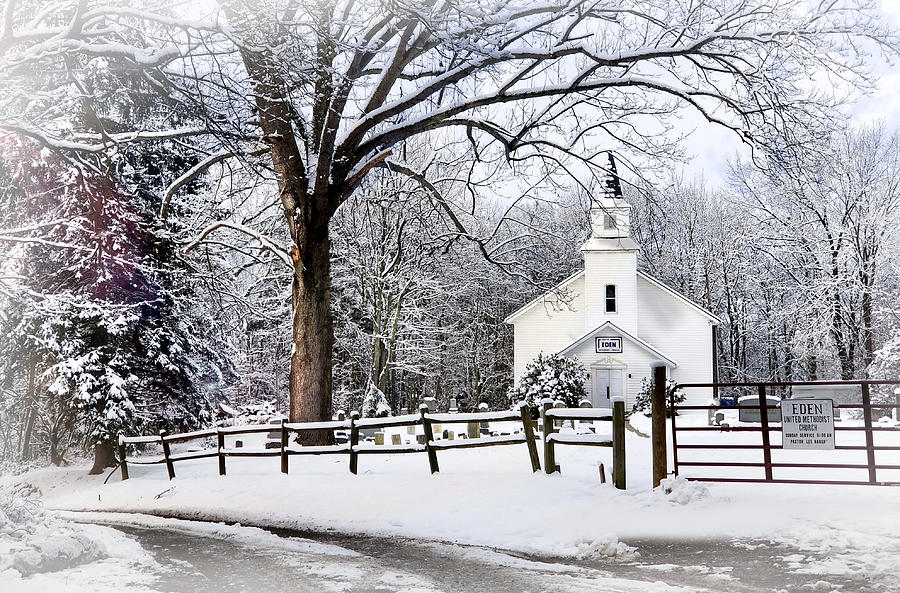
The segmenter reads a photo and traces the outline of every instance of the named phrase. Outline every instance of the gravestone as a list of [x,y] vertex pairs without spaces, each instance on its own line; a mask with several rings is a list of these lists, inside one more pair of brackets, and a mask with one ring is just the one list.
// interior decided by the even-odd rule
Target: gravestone
[[444,429],[441,434],[442,435],[442,439],[449,440],[449,434],[450,434],[448,430]]
[[408,415],[409,413],[409,411],[407,407],[402,407],[400,411],[400,415]]
[[[555,428],[559,428],[563,426],[564,420],[554,419],[553,423]],[[555,408],[564,408],[565,404],[561,401],[556,401],[553,406]]]
[[424,434],[420,434],[422,435],[416,435],[416,439],[418,444],[422,445],[426,444],[426,438]]
[[[781,423],[781,418],[780,399],[772,396],[766,396],[766,405],[777,406],[772,409],[768,409],[767,417],[769,422]],[[757,423],[761,423],[760,413],[758,409],[739,409],[739,422]],[[755,395],[749,395],[738,398],[738,402],[739,406],[759,406],[759,397]]]
[[448,431],[447,435],[447,439],[452,441],[453,440],[455,439],[455,435],[454,431]]
[[337,415],[337,420],[340,421],[344,421],[346,418],[346,414],[344,410],[338,410]]
[[[485,435],[490,435],[490,426],[488,421],[481,421],[479,427],[480,434]],[[488,412],[489,408],[488,403],[483,402],[478,405],[478,412]]]
[[374,437],[375,441],[375,445],[384,445],[384,433],[382,432],[377,432],[379,433],[375,433]]
[[475,422],[469,422],[467,425],[467,438],[479,438],[479,423]]
[[427,412],[433,413],[437,411],[437,403],[435,397],[423,397],[423,403],[427,408]]
[[455,414],[458,413],[458,409],[457,402],[456,398],[452,397],[450,399],[449,413]]
[[395,433],[391,435],[392,446],[393,445],[401,445],[401,435]]
[[411,426],[407,426],[407,434],[410,435],[414,435],[415,433],[415,426],[413,425],[409,425]]
[[860,385],[799,385],[792,387],[791,394],[791,399],[832,399],[834,406],[834,419],[841,419],[841,411],[837,406],[843,404],[862,404],[862,393]]

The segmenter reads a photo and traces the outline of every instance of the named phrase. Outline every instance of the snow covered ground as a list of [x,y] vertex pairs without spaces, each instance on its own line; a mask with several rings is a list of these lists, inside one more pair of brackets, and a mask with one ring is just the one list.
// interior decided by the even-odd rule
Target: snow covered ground
[[[729,484],[702,484],[680,480],[667,482],[665,489],[650,490],[649,439],[627,432],[628,490],[620,491],[599,482],[598,463],[611,467],[611,451],[601,447],[556,447],[562,474],[532,474],[525,445],[440,452],[440,474],[430,475],[425,454],[361,456],[359,476],[349,474],[346,456],[293,457],[289,475],[279,474],[279,459],[228,459],[228,476],[218,476],[215,458],[189,461],[176,464],[177,479],[169,481],[162,466],[130,466],[131,479],[122,483],[116,474],[104,485],[104,476],[86,476],[86,467],[54,468],[0,480],[6,483],[27,484],[40,492],[46,508],[70,511],[133,512],[308,531],[418,538],[512,550],[541,557],[592,560],[623,557],[642,550],[631,543],[652,540],[722,540],[750,546],[763,542],[791,547],[797,552],[785,560],[796,571],[817,575],[823,591],[831,591],[829,578],[864,573],[880,591],[900,590],[900,489],[887,487]],[[113,555],[103,561],[117,564],[136,561]],[[106,528],[92,527],[102,543]],[[113,548],[127,554],[128,547]]]

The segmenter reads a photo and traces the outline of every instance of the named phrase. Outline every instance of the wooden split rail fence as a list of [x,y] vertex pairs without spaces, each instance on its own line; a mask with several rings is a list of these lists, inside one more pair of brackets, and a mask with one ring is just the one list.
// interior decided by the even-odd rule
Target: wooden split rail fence
[[[587,445],[613,448],[613,481],[616,488],[625,489],[626,476],[625,465],[625,417],[623,400],[614,400],[612,410],[605,408],[554,408],[552,400],[546,399],[541,401],[543,409],[544,459],[545,470],[547,474],[561,470],[556,462],[555,445]],[[607,420],[612,421],[612,435],[598,434],[583,434],[561,433],[557,431],[555,422],[560,420],[583,421],[598,421]]]
[[[359,418],[358,412],[352,412],[349,420],[302,423],[283,422],[275,424],[215,428],[173,435],[162,432],[158,435],[119,438],[119,453],[122,480],[129,479],[129,465],[165,464],[169,479],[175,479],[175,462],[217,457],[219,474],[226,475],[226,458],[231,457],[280,457],[282,473],[289,474],[290,456],[338,454],[348,455],[350,472],[357,475],[359,455],[378,454],[426,453],[431,473],[439,472],[438,451],[489,446],[526,444],[533,472],[540,471],[541,467],[530,408],[521,404],[517,410],[455,414],[429,413],[424,405],[418,414],[381,418]],[[555,462],[553,444],[575,444],[614,447],[615,466],[614,481],[618,488],[624,488],[624,407],[619,415],[603,409],[578,409],[554,408],[548,412],[545,407],[545,441],[545,457],[553,462],[547,468],[549,474],[560,469]],[[460,424],[497,422],[520,421],[523,425],[520,433],[453,440],[449,439],[437,440],[434,435],[434,424]],[[557,433],[552,420],[615,420],[618,416],[621,424],[621,441],[595,435],[569,435]],[[392,444],[377,444],[360,441],[360,430],[419,426],[423,427],[424,443]],[[348,443],[320,446],[301,446],[291,439],[306,431],[348,431]],[[279,447],[259,449],[226,446],[226,436],[280,433]],[[216,447],[172,453],[171,444],[216,438]],[[128,446],[161,445],[162,456],[128,457]]]

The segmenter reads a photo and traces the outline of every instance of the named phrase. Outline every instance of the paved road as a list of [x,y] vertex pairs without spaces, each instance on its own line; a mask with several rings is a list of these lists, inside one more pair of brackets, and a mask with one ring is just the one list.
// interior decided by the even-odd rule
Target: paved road
[[274,549],[176,531],[119,526],[115,527],[136,539],[159,563],[152,589],[162,592],[192,593],[259,592],[310,592],[337,591],[349,593],[378,592],[429,593],[528,593],[609,592],[657,593],[664,591],[767,592],[831,592],[873,593],[885,590],[862,575],[835,577],[801,572],[804,561],[814,559],[789,548],[760,542],[698,541],[692,542],[638,541],[626,542],[637,548],[637,553],[614,558],[572,559],[541,559],[464,546],[430,543],[424,544],[398,538],[380,538],[280,532],[285,537],[302,537],[356,553],[347,555],[297,550]]

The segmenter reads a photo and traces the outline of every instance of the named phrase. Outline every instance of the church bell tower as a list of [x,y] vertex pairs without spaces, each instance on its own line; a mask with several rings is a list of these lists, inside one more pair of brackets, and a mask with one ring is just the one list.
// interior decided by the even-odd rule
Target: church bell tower
[[592,198],[590,214],[591,222],[591,236],[581,249],[585,262],[585,288],[586,304],[585,331],[589,331],[609,321],[628,332],[637,335],[637,306],[636,263],[639,247],[630,237],[631,206],[624,200],[620,182],[613,157],[609,152],[609,161],[600,194]]

